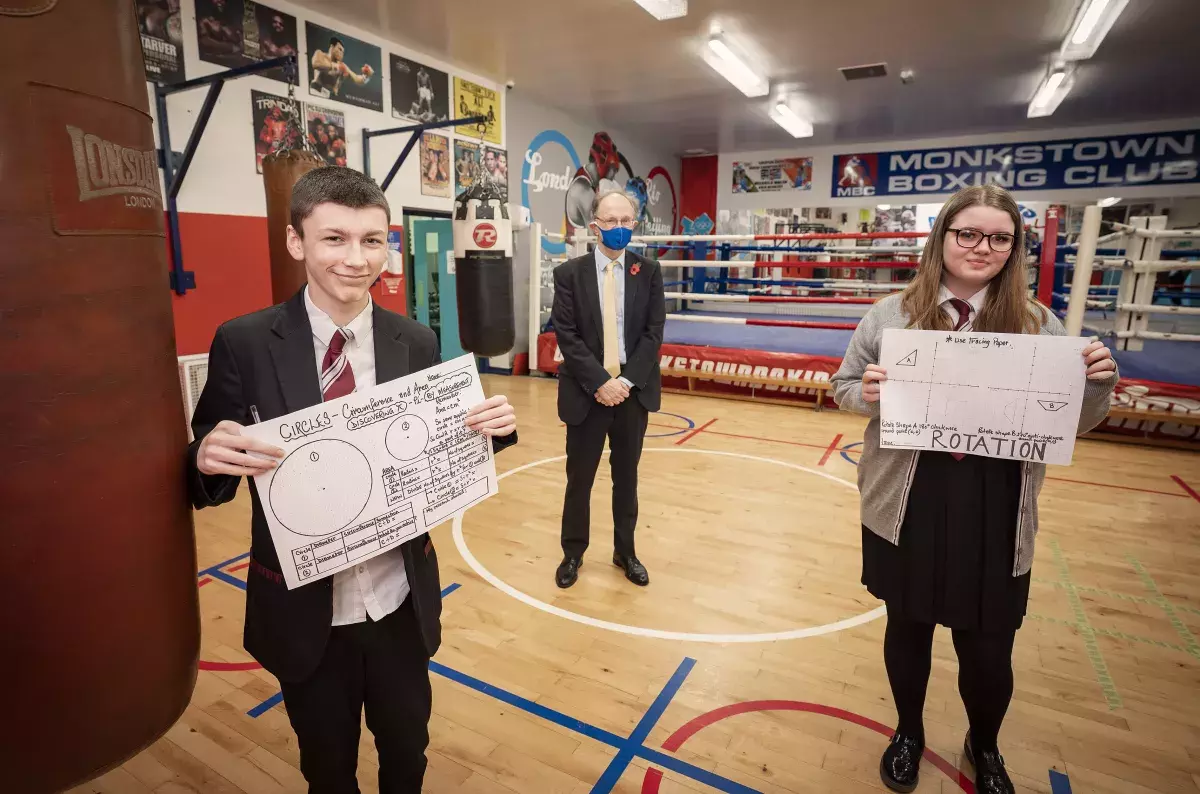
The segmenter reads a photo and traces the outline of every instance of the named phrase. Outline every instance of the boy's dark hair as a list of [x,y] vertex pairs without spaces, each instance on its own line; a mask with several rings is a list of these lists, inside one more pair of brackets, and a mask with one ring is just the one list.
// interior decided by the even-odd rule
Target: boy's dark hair
[[331,203],[356,209],[378,207],[384,210],[390,225],[390,207],[384,194],[373,179],[360,172],[346,167],[334,166],[323,166],[305,173],[295,184],[292,191],[290,207],[290,221],[299,236],[303,237],[302,221],[310,215],[318,204]]

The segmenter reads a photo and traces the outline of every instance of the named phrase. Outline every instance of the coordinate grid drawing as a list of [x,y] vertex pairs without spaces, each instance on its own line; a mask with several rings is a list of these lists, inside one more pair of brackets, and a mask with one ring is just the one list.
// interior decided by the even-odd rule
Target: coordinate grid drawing
[[246,428],[244,433],[285,449],[286,456],[276,469],[254,477],[288,588],[320,579],[395,548],[499,492],[490,438],[467,429],[463,423],[468,409],[485,399],[473,357],[468,354],[412,375]]
[[880,363],[888,373],[881,389],[880,446],[887,448],[936,450],[1065,465],[1071,461],[1081,408],[1086,374],[1082,351],[1089,341],[1080,337],[887,329],[882,336]]

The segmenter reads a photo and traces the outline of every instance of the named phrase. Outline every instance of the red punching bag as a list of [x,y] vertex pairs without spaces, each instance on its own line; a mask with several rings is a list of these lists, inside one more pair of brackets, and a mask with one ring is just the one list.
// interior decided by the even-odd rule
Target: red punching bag
[[187,436],[178,376],[167,268],[162,199],[139,34],[132,0],[3,0],[0,7],[0,240],[0,638],[0,681],[4,682],[3,725],[0,735],[0,790],[25,794],[58,791],[102,774],[155,741],[176,721],[190,699],[198,668],[199,624],[194,538],[183,473]]

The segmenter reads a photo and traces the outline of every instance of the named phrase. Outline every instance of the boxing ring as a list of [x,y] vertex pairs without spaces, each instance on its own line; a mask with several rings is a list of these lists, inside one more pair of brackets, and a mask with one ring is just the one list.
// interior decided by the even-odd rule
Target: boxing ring
[[[795,405],[829,406],[828,379],[837,371],[856,325],[875,300],[902,290],[917,267],[926,232],[847,233],[817,232],[800,234],[636,236],[630,247],[660,259],[668,314],[660,360],[665,390]],[[1122,282],[1093,289],[1090,269],[1081,287],[1085,311],[1077,331],[1105,338],[1122,368],[1111,418],[1096,432],[1111,437],[1200,450],[1200,307],[1162,303],[1181,296],[1200,304],[1200,293],[1162,288],[1156,276],[1170,270],[1200,268],[1200,252],[1163,252],[1164,241],[1200,237],[1195,231],[1165,231],[1165,217],[1100,238],[1089,248],[1086,233],[1072,251],[1052,245],[1030,256],[1031,288],[1065,320],[1078,260],[1099,244],[1105,257],[1090,253],[1096,268],[1120,272]],[[530,255],[529,338],[538,340],[530,371],[552,376],[561,360],[550,321],[554,266],[585,252],[594,237],[547,234],[535,223]],[[541,238],[567,245],[566,253],[551,257],[542,251]]]

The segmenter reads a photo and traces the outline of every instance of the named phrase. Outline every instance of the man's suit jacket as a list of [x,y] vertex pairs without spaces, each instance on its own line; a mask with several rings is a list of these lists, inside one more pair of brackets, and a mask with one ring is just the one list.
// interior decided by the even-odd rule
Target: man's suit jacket
[[[218,329],[210,350],[207,382],[191,420],[195,438],[189,449],[189,490],[196,509],[223,504],[234,498],[241,477],[202,475],[197,468],[198,449],[205,436],[223,419],[251,425],[250,405],[255,406],[263,422],[323,402],[310,325],[302,291],[287,302],[227,322]],[[269,671],[284,681],[302,681],[316,670],[328,641],[333,617],[333,580],[330,576],[289,590],[279,577],[280,565],[258,493],[252,485],[251,564],[248,575],[244,644],[247,651]],[[373,333],[377,383],[383,383],[427,368],[441,361],[436,336],[428,327],[373,304]],[[410,592],[427,653],[434,656],[440,644],[441,589],[436,552],[427,534],[401,545]],[[516,442],[516,433],[492,441],[497,451]]]
[[[583,422],[592,406],[599,405],[594,395],[611,377],[603,366],[603,322],[594,251],[561,264],[554,271],[555,292],[551,320],[563,359],[558,368],[558,407],[560,419],[568,425],[577,425]],[[633,394],[648,411],[658,411],[661,404],[661,383],[659,357],[666,315],[662,274],[658,263],[627,250],[625,254],[624,328],[627,360],[620,374],[634,384]]]

